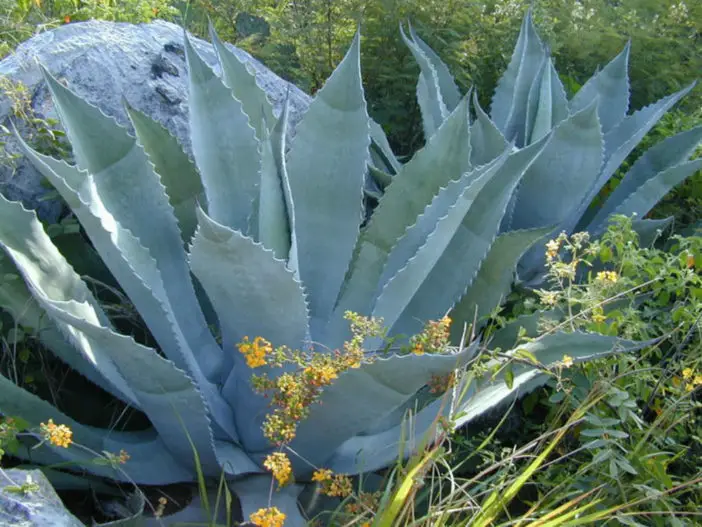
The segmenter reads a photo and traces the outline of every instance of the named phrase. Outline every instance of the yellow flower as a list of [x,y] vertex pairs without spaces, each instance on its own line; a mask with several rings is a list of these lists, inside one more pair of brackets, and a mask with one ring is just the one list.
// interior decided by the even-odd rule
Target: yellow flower
[[694,376],[694,372],[692,368],[686,368],[682,371],[682,375],[684,379],[689,379]]
[[596,276],[596,280],[603,283],[612,283],[612,284],[617,282],[619,277],[617,273],[613,271],[599,271]]
[[319,469],[313,472],[312,481],[317,482],[323,482],[327,481],[331,479],[333,474],[330,469]]
[[568,368],[572,367],[574,363],[574,359],[570,356],[568,355],[564,355],[561,361],[561,365],[566,368]]
[[324,494],[331,497],[339,497],[344,498],[352,493],[352,484],[350,479],[348,476],[341,474],[334,474],[331,480],[324,482],[322,492]]
[[550,240],[546,245],[546,253],[547,261],[550,262],[555,258],[560,248],[560,242],[556,240]]
[[250,368],[257,368],[266,365],[266,355],[271,354],[273,350],[272,344],[261,337],[256,337],[253,342],[250,342],[248,337],[244,337],[243,341],[238,344],[239,351],[245,356],[247,364]]
[[56,425],[51,418],[47,423],[40,423],[40,428],[44,436],[44,439],[56,446],[59,446],[67,449],[72,442],[72,432],[68,426],[64,425]]
[[332,381],[338,377],[337,370],[330,364],[324,364],[320,365],[311,365],[305,368],[303,373],[311,385],[319,387],[328,385],[332,383]]
[[603,314],[598,312],[593,312],[591,317],[593,322],[598,323],[598,324],[606,321],[607,317]]
[[259,527],[283,527],[286,515],[280,511],[277,507],[266,508],[260,509],[254,513],[252,513],[249,517],[250,522]]
[[267,456],[264,462],[264,466],[273,473],[273,475],[281,487],[290,482],[292,478],[292,469],[290,461],[285,453],[277,452]]

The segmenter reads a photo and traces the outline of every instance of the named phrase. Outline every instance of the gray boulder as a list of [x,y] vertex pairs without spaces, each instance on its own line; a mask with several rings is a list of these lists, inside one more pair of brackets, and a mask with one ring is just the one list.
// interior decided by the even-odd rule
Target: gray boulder
[[6,469],[0,481],[0,526],[27,527],[84,527],[83,523],[65,509],[64,505],[44,474],[39,470]]
[[[187,79],[183,46],[183,31],[180,26],[162,21],[138,25],[100,21],[91,21],[66,25],[37,35],[19,46],[15,53],[0,62],[0,75],[22,83],[29,89],[32,109],[39,118],[57,118],[39,67],[40,63],[59,79],[64,79],[75,92],[123,124],[129,125],[122,98],[132,106],[157,120],[177,136],[188,152],[190,147],[187,132]],[[7,163],[0,167],[0,189],[9,199],[22,200],[28,207],[37,209],[41,217],[53,222],[61,214],[61,205],[56,202],[41,202],[40,198],[48,191],[41,184],[41,177],[28,162],[19,158],[12,167]],[[257,76],[258,83],[268,94],[278,113],[282,109],[288,90],[290,95],[290,117],[293,127],[309,104],[309,96],[279,77],[242,50],[229,45],[231,50],[248,63]],[[215,53],[210,43],[194,38],[194,46],[203,58],[219,73]],[[11,102],[6,95],[0,94],[0,123],[8,126],[11,115]],[[19,153],[19,147],[11,136],[5,145],[8,153]]]

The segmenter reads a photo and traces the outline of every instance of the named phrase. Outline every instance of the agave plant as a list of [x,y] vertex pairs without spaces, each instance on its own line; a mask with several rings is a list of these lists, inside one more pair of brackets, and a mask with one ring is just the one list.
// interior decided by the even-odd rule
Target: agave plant
[[[646,134],[666,112],[694,87],[695,83],[646,107],[627,115],[629,104],[628,62],[630,45],[585,83],[569,101],[548,50],[537,34],[530,10],[523,21],[519,37],[510,62],[493,95],[490,116],[483,111],[475,98],[476,125],[484,129],[487,140],[479,145],[473,145],[472,162],[481,163],[494,158],[509,143],[523,149],[550,134],[551,138],[543,153],[527,170],[514,193],[501,227],[501,232],[523,229],[553,226],[555,232],[585,230],[593,234],[601,234],[612,214],[636,215],[635,228],[645,243],[672,220],[648,220],[642,219],[669,190],[702,168],[702,159],[688,160],[702,139],[702,126],[680,133],[657,144],[640,157],[626,173],[604,204],[594,199]],[[429,139],[460,101],[460,93],[448,68],[410,26],[409,35],[402,35],[420,67],[417,95],[423,119],[425,136]],[[520,262],[519,275],[526,281],[538,280],[544,273],[543,243],[535,244]]]
[[[468,97],[463,97],[438,125],[424,148],[398,169],[367,222],[363,218],[363,187],[368,165],[393,160],[381,130],[368,118],[361,80],[359,36],[302,118],[290,146],[286,145],[287,111],[275,115],[256,78],[212,33],[223,76],[214,75],[184,36],[189,78],[191,160],[164,128],[133,108],[128,108],[135,135],[44,72],[57,111],[73,147],[76,166],[40,154],[22,142],[26,155],[63,196],[96,249],[149,328],[157,347],[151,348],[117,332],[102,306],[52,243],[32,211],[0,197],[0,243],[25,280],[2,289],[3,306],[26,325],[41,327],[41,339],[69,366],[150,418],[151,429],[138,432],[104,430],[82,425],[38,397],[0,376],[0,412],[22,416],[34,426],[49,419],[71,426],[75,441],[93,452],[126,450],[131,457],[122,470],[90,462],[94,455],[84,448],[61,448],[47,444],[17,453],[36,463],[74,462],[93,475],[151,485],[196,481],[199,468],[210,482],[223,475],[241,502],[244,516],[269,504],[270,477],[261,463],[273,449],[261,430],[268,403],[250,385],[252,371],[235,345],[247,336],[263,336],[275,345],[329,354],[349,337],[345,311],[382,318],[391,335],[411,335],[458,304],[473,317],[493,308],[509,290],[517,260],[530,245],[553,227],[498,232],[512,212],[511,197],[526,173],[559,143],[558,129],[533,135],[531,143],[518,150],[506,143],[484,115],[470,125]],[[429,430],[440,410],[455,415],[458,427],[523,391],[546,381],[543,369],[519,364],[509,385],[499,377],[470,386],[462,403],[437,396],[415,415],[410,436],[402,418],[434,375],[447,374],[465,365],[476,352],[477,342],[442,354],[378,356],[374,361],[343,373],[322,395],[292,442],[295,484],[272,494],[272,503],[288,515],[287,525],[305,524],[296,501],[316,466],[352,475],[384,468],[396,459],[401,436],[413,443]],[[548,367],[567,354],[579,362],[639,345],[607,336],[555,332],[521,346]],[[202,305],[211,305],[217,317],[209,320]],[[368,341],[367,353],[373,356],[379,343]]]

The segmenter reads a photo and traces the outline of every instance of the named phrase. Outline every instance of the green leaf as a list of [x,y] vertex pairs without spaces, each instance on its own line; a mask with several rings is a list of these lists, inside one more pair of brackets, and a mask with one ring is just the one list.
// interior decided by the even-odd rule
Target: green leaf
[[550,132],[552,128],[569,116],[568,103],[563,87],[550,57],[545,56],[540,69],[529,92],[528,103],[525,122],[525,144],[539,140]]
[[[542,151],[546,141],[545,139],[516,152],[484,172],[469,184],[445,217],[441,219],[425,243],[407,265],[388,282],[379,297],[373,311],[373,316],[382,317],[392,333],[413,334],[421,330],[422,321],[440,319],[465,292],[472,282],[493,243],[510,197],[520,178]],[[472,173],[463,177],[468,181],[472,181]],[[455,265],[460,258],[461,266]]]
[[191,160],[185,153],[175,137],[170,134],[167,129],[146,115],[126,104],[129,117],[134,126],[138,141],[143,147],[160,178],[179,224],[182,239],[184,243],[188,243],[192,237],[197,226],[195,211],[198,202],[204,202],[204,192],[199,173]]
[[267,403],[263,398],[254,395],[249,382],[252,371],[246,364],[245,358],[235,347],[245,338],[263,337],[276,347],[285,345],[293,349],[301,349],[307,336],[308,328],[307,308],[303,289],[292,271],[287,268],[284,261],[276,259],[271,251],[241,234],[215,222],[202,211],[198,210],[200,227],[195,235],[190,255],[191,268],[205,290],[217,313],[222,328],[224,349],[229,356],[233,355],[234,368],[223,390],[226,400],[236,401],[237,409],[236,416],[238,429],[242,440],[249,450],[257,451],[268,446],[259,429]]
[[589,205],[625,159],[648,132],[668,110],[691,90],[697,84],[693,82],[685,88],[654,103],[626,117],[615,127],[604,136],[605,146],[604,165],[600,174],[582,204],[572,213],[566,226],[566,231],[575,228]]
[[671,216],[664,219],[636,219],[632,221],[632,227],[639,237],[639,246],[645,248],[650,248],[663,231],[664,232],[673,222],[675,217]]
[[389,185],[368,223],[361,232],[347,279],[326,336],[328,345],[335,346],[341,345],[347,333],[348,323],[342,316],[348,310],[360,313],[370,313],[384,267],[392,249],[405,232],[417,219],[441,188],[451,181],[459,178],[470,169],[470,150],[467,146],[470,136],[468,117],[468,102],[465,98],[463,103],[452,113],[437,132],[411,160],[405,164]]
[[515,142],[518,147],[524,146],[525,142],[524,134],[529,93],[542,61],[546,55],[544,47],[533,25],[532,14],[530,9],[524,19],[521,28],[518,40],[509,65],[498,83],[492,100],[491,113],[492,120],[508,141]]
[[400,31],[403,40],[410,50],[420,68],[420,73],[417,86],[417,98],[422,115],[425,139],[427,142],[440,127],[449,114],[446,104],[442,97],[437,70],[430,59],[418,44],[412,39],[407,37],[401,24]]
[[[52,419],[57,424],[63,424],[69,427],[73,433],[72,440],[86,448],[71,447],[67,448],[57,447],[45,443],[41,448],[20,447],[14,456],[41,464],[55,464],[69,461],[93,474],[124,482],[133,482],[150,485],[170,484],[174,481],[190,481],[193,477],[193,473],[173,456],[154,429],[136,432],[124,432],[117,430],[106,430],[82,425],[59,411],[47,402],[17,386],[4,376],[0,375],[0,411],[5,415],[19,415],[26,419],[33,428]],[[93,463],[94,458],[105,450],[117,455],[122,449],[130,454],[130,460],[118,470],[106,465]]]
[[533,228],[562,224],[581,202],[584,194],[591,188],[598,176],[602,163],[603,141],[595,103],[571,116],[556,127],[542,154],[526,172],[516,193],[516,200],[514,209],[507,230]]
[[432,427],[436,425],[437,419],[443,416],[448,418],[452,405],[452,397],[448,393],[445,397],[439,398],[417,412],[412,411],[410,419],[409,412],[403,412],[401,422],[378,433],[358,435],[352,437],[343,442],[334,452],[333,456],[325,462],[324,466],[330,468],[334,473],[351,474],[361,474],[383,469],[397,460],[399,453],[405,459],[413,455],[432,431]]
[[[333,384],[325,388],[318,404],[311,405],[309,417],[299,423],[296,437],[291,444],[292,449],[314,465],[322,466],[347,439],[363,432],[368,426],[415,396],[416,392],[430,381],[432,376],[442,376],[464,366],[473,355],[477,346],[475,345],[455,354],[396,355],[388,357],[376,356],[373,362],[362,364],[360,368],[350,369],[340,375]],[[293,459],[293,466],[298,465],[304,475],[314,470],[307,463]],[[353,398],[349,398],[349,394],[354,394]]]
[[490,118],[481,107],[478,101],[477,92],[473,92],[473,107],[476,114],[476,119],[472,124],[470,129],[471,163],[475,166],[481,166],[493,160],[497,157],[504,151],[508,144],[504,137]]
[[461,178],[451,181],[443,188],[439,192],[416,220],[415,224],[408,227],[405,233],[397,242],[390,253],[378,285],[381,289],[400,271],[426,242],[428,237],[435,229],[439,221],[446,216],[469,184],[479,179],[485,172],[496,169],[496,165],[501,165],[508,155],[506,151],[501,156],[490,163],[467,173]]
[[244,111],[241,102],[232,96],[232,92],[212,71],[192,47],[186,34],[184,43],[189,75],[189,113],[190,135],[194,157],[201,176],[207,199],[209,215],[223,225],[246,232],[254,198],[257,194],[260,177],[261,163],[259,152],[260,144],[256,137],[252,122]]
[[[66,119],[68,135],[73,145],[82,148],[90,147],[97,148],[99,152],[92,152],[85,166],[92,178],[92,182],[86,181],[86,174],[67,168],[61,177],[74,180],[71,184],[74,194],[83,185],[89,188],[98,209],[97,218],[105,217],[104,230],[113,233],[113,219],[125,231],[129,231],[136,241],[129,243],[133,246],[140,245],[155,262],[168,302],[164,307],[179,325],[188,345],[181,353],[186,356],[175,361],[177,365],[197,377],[192,361],[210,378],[217,377],[222,354],[208,328],[194,290],[177,221],[160,180],[143,148],[128,134],[127,130],[102,114],[99,109],[85,102],[46,73],[46,80],[62,119]],[[99,147],[92,143],[93,126],[99,124],[103,142]],[[41,164],[49,164],[54,171],[59,165],[51,165],[51,158],[34,156],[42,161],[36,168],[47,171]],[[189,350],[198,350],[195,358],[188,355]],[[144,251],[138,251],[134,257],[139,259]],[[169,348],[172,357],[179,351]]]
[[[546,367],[556,365],[566,354],[576,363],[587,361],[620,352],[631,352],[651,344],[651,342],[635,342],[602,335],[576,332],[570,333],[559,332],[545,335],[536,340],[521,345],[506,354],[511,355],[522,349],[536,357]],[[503,373],[488,379],[489,373],[471,397],[459,404],[458,409],[459,416],[455,421],[455,426],[460,427],[474,420],[495,408],[537,388],[546,383],[550,377],[539,369],[516,362],[513,366],[514,380],[511,388],[506,386]]]
[[[201,390],[207,389],[205,384],[198,389],[191,378],[157,353],[154,349],[138,344],[130,337],[118,334],[107,328],[96,325],[95,321],[82,318],[82,305],[74,301],[59,303],[48,300],[42,304],[53,318],[73,328],[86,347],[103,350],[114,364],[135,394],[138,404],[147,415],[168,449],[185,466],[195,471],[194,459],[190,441],[195,445],[203,470],[213,476],[219,475],[221,468],[216,456],[208,411]],[[226,471],[234,474],[251,469],[252,463],[243,463],[238,467],[227,467]]]
[[296,135],[287,158],[287,168],[295,211],[295,229],[300,277],[309,296],[312,334],[313,339],[330,315],[344,279],[358,234],[361,220],[364,178],[369,157],[369,121],[361,82],[360,63],[360,35],[357,34],[346,56],[316,96],[296,129]]
[[613,214],[619,214],[628,215],[637,214],[639,218],[645,216],[671,189],[702,168],[702,158],[679,164],[661,172],[644,183],[627,197],[623,202],[614,209]]
[[210,21],[209,31],[213,47],[216,52],[221,67],[224,84],[229,88],[234,96],[241,104],[243,112],[248,116],[250,125],[254,127],[257,139],[263,143],[269,128],[276,122],[273,111],[273,107],[265,92],[257,83],[255,73],[231,51],[226,46],[219,38],[213,25]]
[[416,33],[410,23],[409,30],[412,41],[424,54],[433,67],[436,73],[439,92],[448,112],[452,112],[457,107],[461,100],[461,95],[456,83],[447,66],[430,46],[423,41]]
[[[207,375],[216,376],[221,363],[221,350],[210,334],[200,310],[202,325],[199,332],[196,325],[199,306],[191,289],[193,305],[172,304],[161,271],[151,252],[109,212],[102,199],[105,193],[98,193],[97,179],[105,174],[100,174],[96,177],[49,157],[38,154],[18,138],[25,153],[34,165],[57,189],[79,219],[92,243],[110,271],[117,279],[136,307],[166,355],[180,367],[195,377],[200,377],[200,363]],[[178,293],[182,302],[188,298],[187,284],[191,284],[189,270],[186,266],[185,282],[181,277],[182,283],[171,283],[171,294]],[[168,244],[157,254],[165,259],[170,249],[176,254],[183,250],[180,238],[176,238],[174,244]],[[178,329],[178,311],[184,316],[191,317],[184,331]],[[173,261],[167,261],[164,266],[173,265]],[[197,350],[197,357],[192,350]]]
[[587,81],[578,91],[570,102],[570,112],[575,113],[581,111],[597,100],[598,113],[603,132],[606,133],[621,123],[626,116],[629,105],[629,94],[628,63],[631,44],[628,41],[623,51],[601,70]]
[[511,288],[514,279],[517,263],[526,250],[550,231],[551,227],[520,231],[514,231],[498,236],[481,265],[477,275],[471,284],[466,293],[453,307],[450,314],[452,321],[451,333],[453,342],[458,342],[463,332],[464,324],[471,325],[474,320],[478,320],[479,327],[483,325],[480,321],[482,317],[490,314],[495,307],[501,304]]
[[254,216],[256,220],[256,228],[251,230],[263,246],[272,250],[277,259],[286,259],[290,251],[290,228],[283,183],[274,151],[284,151],[280,144],[274,144],[274,141],[284,139],[284,135],[280,134],[269,136],[265,122],[261,127],[261,134],[262,157],[260,191],[254,210]]
[[[0,244],[14,262],[27,284],[34,297],[41,296],[62,302],[74,300],[82,303],[82,316],[93,319],[104,325],[110,325],[107,317],[89,289],[54,246],[38,221],[34,212],[26,210],[20,203],[8,201],[0,194]],[[126,401],[138,405],[134,393],[119,373],[109,357],[100,350],[92,350],[88,348],[73,348],[64,346],[59,349],[65,356],[76,355],[70,359],[70,363],[77,363],[83,361],[90,365],[90,377],[114,393],[118,393]],[[42,312],[35,308],[36,315],[42,316]],[[64,335],[69,330],[60,327]],[[19,284],[13,287],[16,292]]]
[[667,138],[657,144],[644,153],[624,176],[592,221],[588,230],[598,229],[606,219],[626,198],[647,181],[664,171],[682,163],[690,157],[702,140],[702,125],[692,129]]
[[386,169],[396,175],[400,170],[402,165],[397,159],[392,150],[384,131],[381,126],[372,119],[370,119],[370,134],[372,141],[372,148],[381,156]]

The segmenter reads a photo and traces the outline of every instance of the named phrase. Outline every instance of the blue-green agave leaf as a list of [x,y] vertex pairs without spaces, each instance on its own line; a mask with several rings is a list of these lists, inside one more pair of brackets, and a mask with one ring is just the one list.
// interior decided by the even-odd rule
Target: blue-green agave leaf
[[628,42],[623,51],[601,70],[588,80],[578,91],[570,102],[570,109],[571,113],[579,112],[590,105],[593,101],[597,100],[598,112],[603,132],[607,133],[615,127],[625,118],[629,105],[629,91],[628,64],[630,49],[630,42]]
[[[41,303],[42,297],[60,301],[75,301],[84,302],[82,316],[93,318],[103,325],[109,325],[108,319],[88,288],[55,247],[43,229],[34,212],[26,210],[20,203],[8,201],[0,194],[0,244],[15,264],[22,275],[34,297]],[[69,360],[76,362],[81,359],[90,366],[94,373],[90,374],[91,378],[119,393],[122,399],[138,406],[134,393],[108,356],[100,350],[81,347],[62,348],[65,353],[73,352],[77,357]],[[68,328],[58,327],[70,340],[80,339],[78,335],[72,334]]]
[[[105,377],[95,366],[92,361],[87,360],[69,344],[51,319],[32,296],[20,274],[10,258],[0,254],[0,276],[4,277],[0,282],[0,307],[10,314],[17,324],[32,331],[46,348],[50,350],[66,364],[95,384],[98,385],[122,401],[129,402],[131,398],[124,394],[111,383],[105,381]],[[8,275],[15,275],[17,279],[8,279]]]
[[538,74],[535,78],[529,93],[527,111],[525,123],[525,140],[526,144],[539,140],[550,132],[553,127],[569,116],[568,103],[564,89],[553,64],[551,57],[545,56]]
[[[464,366],[474,353],[472,346],[457,353],[440,355],[436,354],[392,356],[388,357],[376,356],[374,361],[343,373],[329,386],[324,389],[320,401],[310,407],[310,415],[299,424],[296,437],[291,444],[291,448],[305,459],[318,466],[331,458],[338,447],[349,438],[361,433],[372,423],[405,403],[435,376],[446,375]],[[312,468],[301,462],[300,469],[302,473],[311,472]]]
[[639,237],[639,247],[650,248],[666,229],[671,226],[674,220],[673,216],[662,219],[634,219],[632,222],[632,227]]
[[312,333],[313,337],[321,329],[331,313],[342,285],[358,235],[362,212],[363,188],[370,147],[369,122],[361,81],[360,64],[360,35],[357,33],[347,54],[312,102],[296,129],[296,134],[287,157],[287,169],[295,212],[295,229],[300,277],[309,296]]
[[478,321],[478,327],[483,325],[481,319],[502,303],[512,286],[518,261],[527,249],[552,230],[551,226],[542,228],[512,231],[498,236],[481,265],[478,273],[465,294],[453,307],[449,315],[452,320],[451,334],[453,342],[458,343],[464,331],[464,324],[472,325],[474,320]]
[[208,363],[219,366],[221,351],[213,340],[210,348],[196,348],[201,355],[197,357],[190,349],[179,327],[156,262],[149,252],[130,231],[126,229],[109,213],[97,192],[94,177],[61,161],[39,154],[26,145],[18,135],[18,140],[32,163],[52,184],[65,200],[81,223],[91,241],[110,271],[117,279],[136,307],[166,355],[180,367],[190,372],[197,378],[200,372],[197,359],[209,354]]
[[640,141],[665,113],[697,84],[694,82],[685,88],[633,113],[625,118],[604,136],[605,144],[604,166],[596,182],[591,189],[580,207],[575,210],[569,220],[566,230],[571,230],[578,224],[587,208],[594,198]]
[[200,226],[194,238],[190,253],[190,263],[192,271],[204,287],[218,314],[223,333],[225,347],[233,346],[248,335],[251,339],[261,335],[276,346],[286,345],[294,349],[302,347],[308,331],[308,321],[304,290],[292,271],[287,268],[283,260],[276,259],[271,251],[238,232],[216,222],[199,209],[198,214]]
[[273,142],[285,139],[283,134],[269,135],[267,127],[264,122],[261,126],[261,177],[259,193],[255,202],[252,218],[256,226],[251,231],[255,238],[265,247],[272,250],[277,259],[286,259],[290,251],[290,227],[283,182],[274,151],[277,150],[281,151],[281,145]]
[[[445,187],[441,189],[424,211],[417,219],[416,223],[408,228],[405,233],[396,243],[389,255],[378,285],[377,297],[383,288],[408,262],[426,242],[428,237],[436,228],[440,220],[449,214],[450,210],[472,182],[480,180],[482,185],[487,181],[481,178],[485,173],[497,170],[506,160],[510,150],[506,149],[503,153],[489,163],[466,173],[460,178],[449,182]],[[473,191],[478,192],[480,188],[476,187]]]
[[516,193],[515,204],[508,230],[558,225],[566,220],[575,208],[579,206],[583,196],[592,186],[600,173],[604,144],[595,102],[581,111],[572,115],[555,128],[544,151],[525,174]]
[[473,107],[476,115],[476,119],[472,124],[470,129],[471,163],[475,166],[484,165],[498,157],[504,151],[508,144],[504,137],[495,124],[480,106],[478,99],[477,92],[473,92]]
[[661,172],[644,183],[634,191],[620,204],[614,209],[613,214],[631,215],[635,214],[640,218],[646,215],[671,189],[702,168],[702,158],[679,164]]
[[498,83],[492,100],[491,111],[492,120],[508,141],[515,142],[518,147],[524,146],[525,142],[524,132],[525,128],[527,103],[530,89],[539,70],[542,61],[546,54],[544,47],[535,29],[530,9],[522,23],[518,40],[509,65]]
[[253,127],[258,125],[258,121],[251,121],[245,112],[240,101],[233,96],[232,92],[198,55],[185,34],[185,51],[189,73],[189,127],[194,158],[200,173],[207,198],[207,209],[210,216],[223,225],[246,232],[248,227],[248,219],[252,212],[252,204],[257,194],[261,168],[259,151],[260,145]]
[[564,315],[562,311],[556,309],[540,311],[526,315],[521,315],[509,322],[503,327],[495,331],[491,334],[487,343],[488,348],[492,350],[499,348],[503,351],[513,349],[517,344],[520,335],[520,331],[524,330],[524,336],[528,338],[537,338],[539,334],[544,332],[542,327],[540,331],[540,325],[542,321],[558,321],[563,319]]
[[435,51],[419,37],[410,24],[409,25],[410,36],[414,44],[422,51],[433,67],[436,73],[439,90],[442,99],[448,111],[451,112],[457,107],[460,102],[462,97],[454,79],[450,72],[448,67],[441,59]]
[[469,185],[445,217],[439,221],[436,228],[414,257],[385,286],[373,310],[373,316],[381,317],[394,334],[413,334],[421,330],[423,321],[440,319],[466,291],[475,277],[495,238],[511,195],[523,174],[543,150],[547,137],[514,153]]
[[384,167],[375,167],[380,169],[384,169],[393,174],[395,174],[399,172],[402,166],[394,154],[383,129],[379,124],[372,119],[370,119],[370,134],[372,141],[372,148],[381,156]]
[[470,170],[470,132],[468,120],[468,100],[464,99],[435,134],[393,178],[368,223],[362,231],[355,250],[351,268],[326,336],[328,341],[334,346],[341,345],[348,326],[342,315],[348,310],[366,314],[371,309],[385,264],[390,253],[397,242],[425,209],[435,195],[452,180],[457,179]]
[[[506,353],[513,356],[520,350],[524,350],[533,355],[544,367],[553,367],[567,355],[576,363],[597,359],[614,353],[635,351],[650,344],[650,342],[636,342],[603,335],[577,332],[571,333],[560,332],[545,335],[536,340],[521,345]],[[459,404],[454,426],[459,427],[474,420],[500,405],[543,385],[550,377],[540,369],[516,362],[512,368],[514,376],[510,387],[505,381],[503,373],[493,378],[485,378],[471,397]]]
[[[141,145],[113,120],[102,114],[100,110],[81,99],[46,73],[45,77],[68,134],[73,145],[89,145],[94,131],[91,127],[100,124],[103,140],[98,150],[104,152],[102,156],[93,152],[84,167],[93,176],[95,196],[98,196],[105,213],[111,215],[118,224],[133,235],[155,261],[169,302],[164,307],[176,321],[187,341],[189,350],[196,350],[195,360],[206,376],[214,379],[219,373],[221,352],[210,332],[195,294],[176,217],[166,195],[165,189]],[[186,364],[176,362],[194,376],[199,375]],[[118,144],[120,157],[112,155]],[[123,152],[128,140],[129,149]]]
[[420,73],[417,86],[417,98],[422,116],[425,140],[429,140],[439,128],[450,113],[442,96],[437,70],[430,59],[415,41],[405,35],[404,28],[400,24],[400,32],[403,40],[410,50],[420,68]]
[[[108,430],[82,425],[59,411],[49,403],[19,387],[0,374],[0,413],[11,416],[22,416],[33,428],[52,419],[57,424],[67,425],[73,432],[74,445],[67,448],[58,447],[47,443],[38,448],[22,447],[15,453],[17,457],[37,463],[55,464],[65,462],[76,463],[75,468],[85,470],[90,473],[120,481],[154,485],[193,481],[195,477],[193,471],[174,457],[154,429],[136,432],[123,432],[115,430]],[[129,453],[130,459],[116,470],[109,465],[95,463],[95,458],[105,451],[118,455],[122,449]]]
[[[81,305],[77,302],[55,302],[47,300],[44,306],[52,317],[74,328],[92,349],[101,349],[107,354],[134,392],[138,402],[167,447],[183,465],[190,467],[195,472],[194,447],[197,453],[202,470],[210,477],[218,477],[223,467],[218,460],[206,404],[201,391],[189,376],[151,348],[138,344],[130,337],[118,334],[106,328],[96,325],[96,321],[80,317]],[[228,469],[232,475],[259,469],[242,451],[237,464],[232,466],[232,457],[228,456]],[[228,420],[233,421],[233,412],[229,410]]]
[[322,464],[336,473],[349,474],[356,474],[375,471],[393,464],[401,454],[404,459],[415,453],[424,441],[434,439],[429,434],[436,435],[436,428],[437,420],[441,417],[447,417],[450,413],[453,399],[448,393],[445,398],[437,399],[424,408],[415,413],[405,414],[405,418],[402,422],[376,434],[355,436],[347,440],[338,447],[331,458]]
[[264,128],[273,126],[276,121],[273,111],[273,107],[265,92],[257,83],[255,73],[232,52],[225,45],[218,36],[212,23],[210,21],[209,26],[210,37],[221,67],[224,84],[231,89],[234,96],[241,104],[243,111],[248,117],[251,125],[255,128],[257,138],[262,142],[264,141]]
[[598,228],[615,209],[633,192],[647,181],[665,170],[682,163],[690,157],[702,140],[702,125],[692,129],[667,138],[657,144],[644,153],[634,164],[622,179],[590,224],[589,230]]
[[234,368],[225,384],[223,392],[227,400],[235,402],[237,427],[242,441],[250,450],[259,450],[268,446],[260,427],[267,408],[267,401],[253,392],[250,382],[252,371],[246,364],[245,357],[238,352],[235,346],[245,338],[263,337],[276,347],[285,345],[293,349],[301,349],[308,335],[308,318],[304,292],[293,271],[287,268],[284,261],[276,259],[271,251],[238,232],[217,223],[199,209],[199,228],[194,238],[190,254],[191,269],[207,293],[218,315],[223,335],[223,346],[227,355],[233,355]]
[[166,128],[143,113],[126,104],[129,117],[134,126],[137,139],[146,152],[165,188],[168,199],[173,209],[179,225],[183,242],[187,244],[192,237],[197,226],[195,211],[198,202],[205,203],[205,198],[201,180],[196,168],[175,137],[170,134]]

